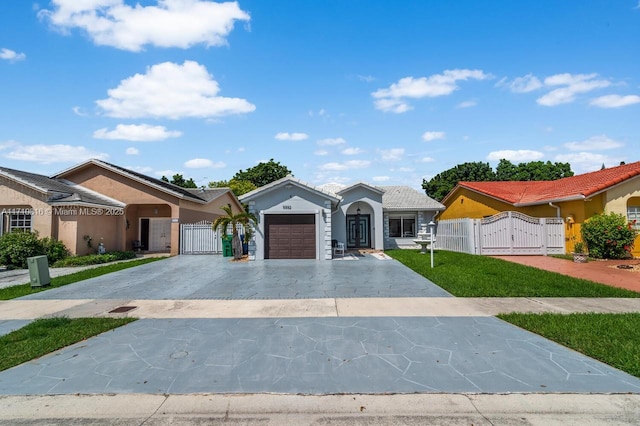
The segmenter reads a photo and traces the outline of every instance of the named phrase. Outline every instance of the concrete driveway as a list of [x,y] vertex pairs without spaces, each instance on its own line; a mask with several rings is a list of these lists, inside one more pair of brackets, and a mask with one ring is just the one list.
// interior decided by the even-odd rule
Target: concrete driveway
[[[473,317],[406,316],[380,317],[372,311],[370,317],[300,318],[172,318],[144,319],[0,373],[0,395],[142,393],[169,394],[196,393],[261,393],[314,394],[360,393],[377,394],[400,393],[550,393],[640,393],[640,380],[491,316]],[[266,261],[235,263],[218,256],[180,256],[29,296],[23,300],[116,299],[190,300],[195,299],[294,299],[305,305],[307,298],[383,298],[390,303],[406,296],[451,299],[449,294],[394,260],[380,260],[369,255],[349,261]]]

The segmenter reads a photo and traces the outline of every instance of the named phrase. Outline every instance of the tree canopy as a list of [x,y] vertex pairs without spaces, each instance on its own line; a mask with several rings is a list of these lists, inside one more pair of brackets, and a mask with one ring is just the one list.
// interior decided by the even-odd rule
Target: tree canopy
[[165,181],[184,188],[196,188],[198,187],[196,183],[194,181],[192,177],[187,180],[186,181],[182,174],[174,174],[171,180],[164,176],[161,177],[161,180]]
[[477,162],[471,162],[460,164],[437,175],[428,181],[424,179],[422,186],[428,196],[440,201],[461,181],[477,182],[492,181],[529,181],[554,180],[574,175],[569,163],[556,163],[537,161],[515,165],[508,160],[501,159],[494,172],[489,163]]
[[248,181],[252,183],[257,187],[261,187],[284,177],[292,173],[286,166],[280,164],[280,162],[275,162],[272,158],[267,162],[262,162],[253,167],[238,171],[231,180],[240,181]]
[[217,181],[213,181],[208,184],[209,188],[230,188],[233,193],[238,197],[253,190],[257,188],[253,183],[249,181],[232,179],[228,181],[224,180]]

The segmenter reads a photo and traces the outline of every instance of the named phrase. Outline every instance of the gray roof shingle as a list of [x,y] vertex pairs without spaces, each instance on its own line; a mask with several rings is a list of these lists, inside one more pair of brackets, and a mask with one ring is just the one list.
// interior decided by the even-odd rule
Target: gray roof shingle
[[74,183],[61,179],[52,178],[42,175],[8,168],[4,167],[0,167],[0,175],[30,187],[47,195],[47,202],[52,205],[94,205],[104,207],[112,207],[123,208],[125,204]]
[[383,208],[389,210],[444,210],[446,206],[427,196],[427,195],[407,186],[381,186],[379,187],[385,191],[382,196]]

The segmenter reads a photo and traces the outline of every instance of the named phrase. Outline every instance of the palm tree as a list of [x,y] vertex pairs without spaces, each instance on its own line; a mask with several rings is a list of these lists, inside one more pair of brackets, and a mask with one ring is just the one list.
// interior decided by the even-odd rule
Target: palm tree
[[220,229],[225,232],[230,223],[232,226],[232,247],[234,259],[241,259],[243,253],[242,246],[242,242],[239,237],[237,224],[243,225],[243,228],[247,228],[251,226],[250,221],[257,222],[257,218],[251,213],[244,211],[244,210],[239,213],[234,214],[230,203],[226,206],[222,206],[221,208],[227,215],[216,218],[212,226],[214,231]]

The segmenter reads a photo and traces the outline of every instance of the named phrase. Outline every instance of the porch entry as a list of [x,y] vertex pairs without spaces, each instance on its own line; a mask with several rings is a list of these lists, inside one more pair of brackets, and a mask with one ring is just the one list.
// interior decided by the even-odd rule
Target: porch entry
[[140,218],[140,239],[143,250],[154,251],[166,251],[171,249],[171,218]]
[[347,249],[371,248],[370,231],[370,214],[361,214],[359,215],[347,215]]

